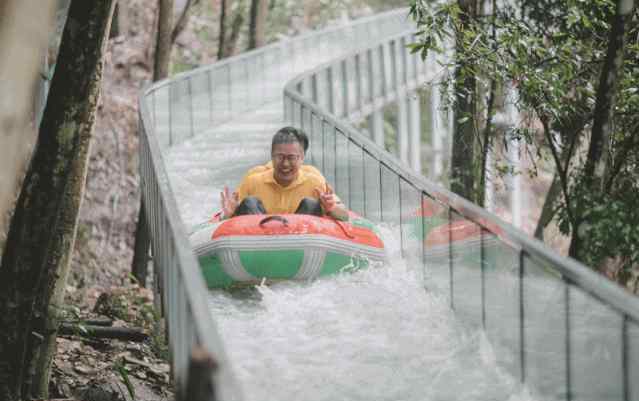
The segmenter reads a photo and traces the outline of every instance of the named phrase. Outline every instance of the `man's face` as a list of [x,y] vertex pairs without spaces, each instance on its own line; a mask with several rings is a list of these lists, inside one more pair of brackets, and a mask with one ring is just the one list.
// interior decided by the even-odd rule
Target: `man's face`
[[298,171],[304,160],[304,153],[302,147],[297,141],[293,143],[279,144],[273,146],[272,151],[272,159],[274,170],[274,177],[277,183],[283,186],[289,186],[297,177]]

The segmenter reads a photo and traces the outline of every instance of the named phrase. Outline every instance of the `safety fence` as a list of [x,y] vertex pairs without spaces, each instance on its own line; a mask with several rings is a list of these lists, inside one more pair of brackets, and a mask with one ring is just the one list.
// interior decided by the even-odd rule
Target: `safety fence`
[[343,26],[338,26],[280,41],[256,50],[158,82],[145,90],[140,98],[139,110],[140,128],[140,169],[142,196],[151,238],[154,272],[154,288],[157,299],[161,299],[162,311],[167,323],[172,370],[178,392],[178,398],[183,400],[185,387],[189,381],[189,363],[192,349],[196,346],[203,348],[214,358],[217,368],[212,381],[216,392],[210,399],[231,400],[242,399],[241,388],[236,382],[229,366],[213,320],[206,306],[206,289],[179,213],[168,177],[163,155],[170,147],[181,143],[198,133],[229,121],[235,117],[281,98],[283,85],[297,74],[315,65],[355,50],[407,29],[407,10],[397,10],[356,21]]
[[[639,300],[602,276],[572,259],[561,257],[543,244],[502,221],[498,217],[413,173],[408,166],[386,152],[369,133],[356,129],[351,122],[361,120],[390,98],[398,99],[418,83],[433,78],[434,63],[424,63],[405,46],[414,40],[411,32],[391,36],[371,47],[350,53],[299,76],[287,84],[284,95],[285,117],[309,134],[311,142],[310,161],[320,168],[350,209],[371,219],[399,227],[403,255],[412,263],[423,266],[425,290],[438,292],[447,298],[457,317],[472,326],[483,328],[494,349],[499,366],[521,381],[539,400],[639,400]],[[442,113],[437,109],[430,109],[431,114]]]

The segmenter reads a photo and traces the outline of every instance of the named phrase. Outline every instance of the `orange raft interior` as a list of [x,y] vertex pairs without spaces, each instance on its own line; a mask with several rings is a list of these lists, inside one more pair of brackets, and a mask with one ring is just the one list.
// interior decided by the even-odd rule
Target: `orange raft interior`
[[221,221],[216,218],[195,227],[190,239],[200,263],[207,285],[211,288],[224,288],[239,284],[250,284],[278,280],[304,280],[336,273],[340,271],[365,267],[372,262],[382,262],[386,258],[383,243],[374,225],[369,221],[351,212],[349,221],[339,221],[332,218],[296,214],[239,216]]

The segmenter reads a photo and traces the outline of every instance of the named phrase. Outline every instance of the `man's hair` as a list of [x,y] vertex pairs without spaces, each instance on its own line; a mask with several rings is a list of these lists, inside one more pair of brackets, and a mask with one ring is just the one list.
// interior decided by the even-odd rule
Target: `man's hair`
[[281,144],[299,143],[303,150],[305,154],[309,146],[309,141],[307,136],[302,130],[292,127],[288,126],[282,128],[276,132],[272,139],[272,151],[274,146]]

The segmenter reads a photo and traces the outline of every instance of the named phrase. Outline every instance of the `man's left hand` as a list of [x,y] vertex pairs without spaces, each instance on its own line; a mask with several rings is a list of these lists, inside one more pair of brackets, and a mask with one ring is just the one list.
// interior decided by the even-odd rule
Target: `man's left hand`
[[315,192],[318,197],[320,203],[325,212],[328,213],[332,211],[336,207],[337,203],[337,199],[331,187],[327,185],[326,189],[327,190],[323,191],[318,188],[315,189]]

